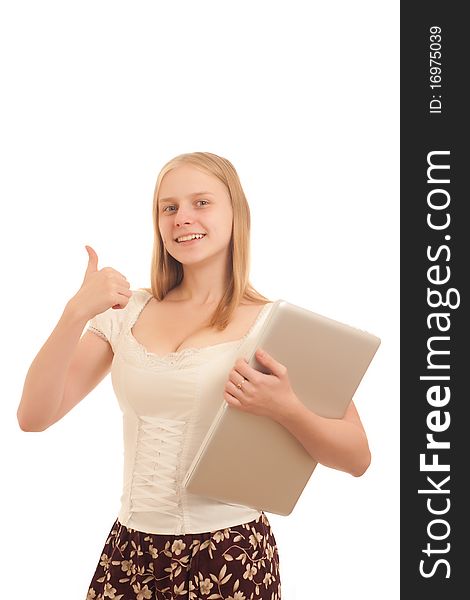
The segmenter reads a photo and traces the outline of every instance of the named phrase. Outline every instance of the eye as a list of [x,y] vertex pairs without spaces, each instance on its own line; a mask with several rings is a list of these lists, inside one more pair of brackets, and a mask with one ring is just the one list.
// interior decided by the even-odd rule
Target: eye
[[[167,211],[168,208],[174,208],[174,205],[168,205],[162,209],[162,212],[174,212],[172,211]],[[205,204],[209,204],[209,201],[201,199],[196,201],[199,202],[204,202]]]

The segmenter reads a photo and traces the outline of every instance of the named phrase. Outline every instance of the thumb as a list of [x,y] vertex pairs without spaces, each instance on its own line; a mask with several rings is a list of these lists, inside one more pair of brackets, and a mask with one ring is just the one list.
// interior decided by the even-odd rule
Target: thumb
[[270,370],[272,374],[276,375],[280,374],[278,366],[279,364],[272,356],[259,347],[256,351],[256,357],[259,362],[265,366]]
[[266,365],[268,366],[272,364],[274,359],[270,356],[267,352],[260,348],[259,347],[256,351],[256,358],[261,362]]
[[88,253],[89,258],[87,268],[85,274],[85,279],[90,273],[95,272],[98,270],[98,257],[96,253],[92,247],[87,245],[85,247]]

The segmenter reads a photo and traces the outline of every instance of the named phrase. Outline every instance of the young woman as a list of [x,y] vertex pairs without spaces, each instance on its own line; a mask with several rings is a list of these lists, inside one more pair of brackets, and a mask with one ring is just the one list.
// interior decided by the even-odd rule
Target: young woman
[[124,416],[124,482],[120,511],[110,530],[88,591],[87,600],[110,598],[172,600],[183,595],[188,600],[203,598],[237,600],[281,600],[279,552],[273,532],[265,512],[188,493],[181,483],[220,405],[220,390],[226,402],[236,409],[273,418],[294,434],[317,462],[359,476],[368,468],[370,456],[366,435],[352,401],[343,419],[324,419],[304,407],[291,388],[286,368],[260,348],[256,358],[270,370],[269,376],[250,367],[244,357],[253,351],[257,333],[274,303],[256,291],[249,282],[250,211],[237,174],[229,160],[210,153],[197,152],[177,156],[165,164],[158,176],[154,195],[153,216],[155,236],[151,270],[151,288],[131,289],[126,277],[111,267],[98,270],[98,256],[88,246],[89,260],[82,286],[67,305],[58,324],[29,369],[18,413],[19,426],[26,431],[42,431],[62,418],[111,371],[114,389]]

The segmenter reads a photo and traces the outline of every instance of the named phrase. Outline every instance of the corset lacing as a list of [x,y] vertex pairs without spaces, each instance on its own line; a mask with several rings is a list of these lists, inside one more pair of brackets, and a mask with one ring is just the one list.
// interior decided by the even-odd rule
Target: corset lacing
[[173,516],[180,516],[181,510],[180,508],[177,477],[177,470],[180,463],[179,456],[181,451],[185,421],[156,417],[140,416],[134,470],[132,480],[130,496],[130,512],[145,512],[150,511],[159,512]]

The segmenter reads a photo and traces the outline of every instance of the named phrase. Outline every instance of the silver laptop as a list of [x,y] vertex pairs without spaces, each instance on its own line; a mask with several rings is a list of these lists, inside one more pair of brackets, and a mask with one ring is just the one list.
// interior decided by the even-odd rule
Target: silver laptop
[[[230,407],[224,400],[183,481],[183,485],[189,492],[227,502],[281,515],[290,515],[317,464],[300,443],[287,429],[269,417],[253,415]],[[270,372],[257,361],[254,352],[261,347],[287,367],[290,383],[298,398],[310,409],[323,417],[342,418],[382,340],[373,334],[310,311],[281,299],[274,303],[257,337],[252,355],[248,361],[251,366],[265,373]]]

